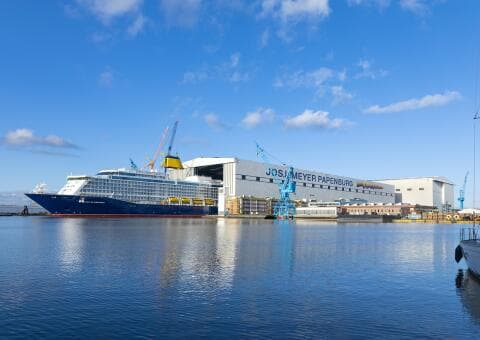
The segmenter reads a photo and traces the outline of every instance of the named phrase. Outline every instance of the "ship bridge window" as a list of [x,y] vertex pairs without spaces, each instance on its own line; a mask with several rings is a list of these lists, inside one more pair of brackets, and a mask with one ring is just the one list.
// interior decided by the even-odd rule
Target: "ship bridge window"
[[256,181],[260,181],[260,177],[256,177]]
[[421,188],[418,189],[421,191],[423,191],[425,189],[421,187]]
[[246,179],[246,175],[241,175],[241,179],[244,180]]
[[273,179],[271,177],[269,180],[270,183],[273,183]]

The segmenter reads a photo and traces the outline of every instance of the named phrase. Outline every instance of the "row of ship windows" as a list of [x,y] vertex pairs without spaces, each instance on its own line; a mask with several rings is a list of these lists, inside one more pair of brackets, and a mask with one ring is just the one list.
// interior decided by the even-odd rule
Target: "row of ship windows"
[[[117,181],[113,182],[99,181],[92,181],[85,186],[106,187],[119,186],[123,187],[134,188],[159,188],[172,187],[171,184],[165,183],[151,183],[131,181]],[[184,190],[196,190],[200,189],[205,190],[213,190],[213,187],[206,185],[199,185],[185,184],[181,183],[183,184],[178,184],[173,187],[178,188]]]
[[[425,188],[421,187],[417,189],[420,191],[424,191],[424,189]],[[397,189],[399,188],[395,189],[396,192],[400,192],[401,190],[402,189]],[[406,191],[412,191],[412,188],[407,188]]]
[[83,192],[87,191],[89,192],[93,191],[106,192],[106,193],[110,192],[139,193],[163,192],[174,193],[187,193],[192,194],[199,193],[213,195],[217,192],[215,189],[208,186],[204,186],[178,185],[174,187],[170,186],[154,184],[155,183],[136,183],[132,185],[131,181],[124,181],[112,183],[108,183],[97,181],[87,184],[82,190]]
[[[152,195],[148,194],[128,195],[124,195],[116,193],[107,197],[121,199],[134,202],[145,201],[157,202],[171,197],[188,197],[190,196],[182,195]],[[207,196],[198,195],[189,197],[193,198],[209,199],[216,200],[218,196]],[[101,193],[97,192],[85,192],[84,194],[90,196],[101,197],[105,197],[105,195]]]
[[154,187],[150,188],[131,188],[119,186],[86,186],[81,190],[94,191],[107,191],[111,192],[111,191],[134,192],[168,192],[166,191],[175,192],[209,192],[213,193],[218,190],[207,189],[203,189],[197,188],[198,189],[184,188],[158,188]]
[[170,196],[177,196],[175,195],[184,196],[188,196],[195,197],[201,195],[212,196],[216,196],[216,193],[212,192],[190,191],[189,192],[183,191],[132,191],[110,190],[99,190],[85,189],[80,192],[85,193],[92,193],[111,194],[131,196],[138,195],[147,195]]
[[216,193],[212,192],[192,191],[173,191],[175,190],[167,191],[133,191],[111,190],[99,190],[86,189],[82,190],[82,194],[93,194],[97,193],[105,195],[113,194],[117,196],[137,196],[141,195],[156,196],[171,196],[200,197],[198,196],[205,197],[216,197]]
[[[347,190],[343,187],[339,188],[338,186],[332,186],[317,184],[310,184],[308,187],[315,188],[334,190],[347,191],[352,192],[352,188],[348,188],[348,190]],[[383,196],[393,196],[393,194],[391,193],[378,192],[369,190],[357,189],[355,189],[355,192],[358,193],[371,194]],[[241,179],[243,180],[247,180],[245,175],[241,175]],[[256,177],[255,181],[260,182],[261,178],[260,177]],[[271,178],[269,178],[269,183],[274,183],[274,180]],[[307,182],[303,182],[303,187],[307,187],[307,186]],[[281,183],[285,182],[282,179]]]

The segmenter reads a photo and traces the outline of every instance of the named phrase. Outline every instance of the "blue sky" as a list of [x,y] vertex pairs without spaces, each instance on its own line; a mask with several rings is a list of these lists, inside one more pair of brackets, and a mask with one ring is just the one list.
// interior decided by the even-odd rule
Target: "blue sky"
[[31,189],[37,183],[45,181],[51,189],[59,189],[69,173],[86,174],[105,168],[128,166],[130,156],[141,165],[153,154],[163,129],[175,120],[180,121],[175,150],[185,160],[199,156],[233,156],[249,159],[256,159],[254,141],[258,140],[269,152],[297,167],[367,179],[440,175],[461,184],[466,171],[472,169],[472,118],[480,97],[477,89],[480,42],[480,1],[418,0],[209,0],[118,0],[30,1],[0,2],[0,82],[1,146],[0,191]]

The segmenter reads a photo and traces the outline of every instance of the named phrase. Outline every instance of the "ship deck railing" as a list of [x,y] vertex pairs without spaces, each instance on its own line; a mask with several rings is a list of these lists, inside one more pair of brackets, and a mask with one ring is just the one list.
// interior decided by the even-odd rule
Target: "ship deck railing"
[[461,241],[480,240],[480,232],[479,227],[466,227],[460,229],[460,239]]

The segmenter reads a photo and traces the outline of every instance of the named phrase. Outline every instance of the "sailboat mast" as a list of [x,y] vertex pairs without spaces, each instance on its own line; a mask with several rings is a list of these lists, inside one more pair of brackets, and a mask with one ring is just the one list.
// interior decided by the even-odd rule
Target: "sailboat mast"
[[475,227],[476,219],[476,212],[475,208],[476,204],[476,121],[480,118],[479,113],[480,112],[476,112],[473,119],[474,119],[473,126],[473,196],[473,227]]

